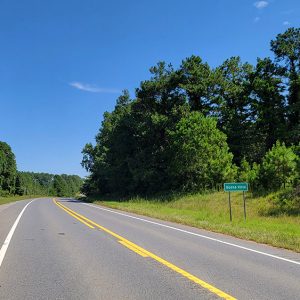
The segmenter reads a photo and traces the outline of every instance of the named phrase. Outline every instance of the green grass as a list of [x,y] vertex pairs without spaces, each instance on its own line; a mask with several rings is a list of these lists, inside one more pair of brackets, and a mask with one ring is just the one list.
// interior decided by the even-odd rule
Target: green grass
[[232,193],[232,208],[233,222],[229,221],[228,194],[223,192],[208,194],[198,194],[172,197],[167,201],[161,198],[146,199],[140,198],[129,199],[128,201],[120,202],[116,199],[106,199],[96,198],[87,200],[101,205],[126,211],[192,226],[230,235],[237,237],[288,249],[295,251],[300,252],[300,216],[295,216],[282,215],[276,216],[263,216],[261,212],[270,204],[269,199],[276,194],[271,194],[265,197],[253,198],[246,198],[247,204],[247,220],[245,221],[243,215],[243,202],[241,193]]
[[8,203],[17,201],[27,199],[37,198],[40,196],[34,195],[26,195],[24,196],[12,196],[4,197],[0,197],[0,205]]

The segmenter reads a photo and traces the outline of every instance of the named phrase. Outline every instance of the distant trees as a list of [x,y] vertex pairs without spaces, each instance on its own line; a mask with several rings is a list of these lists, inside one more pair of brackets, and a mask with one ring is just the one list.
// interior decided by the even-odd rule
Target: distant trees
[[[91,173],[85,182],[83,190],[88,193],[147,194],[175,190],[192,190],[215,185],[226,180],[247,180],[254,186],[268,188],[283,184],[289,179],[294,178],[295,183],[298,179],[299,159],[296,163],[296,176],[294,172],[295,158],[293,152],[298,158],[300,134],[300,29],[291,28],[271,41],[271,49],[275,55],[274,61],[270,58],[258,59],[256,65],[241,62],[240,57],[231,57],[218,67],[212,68],[198,56],[192,56],[185,59],[177,69],[161,61],[150,69],[151,78],[141,82],[133,100],[126,90],[118,99],[114,111],[110,113],[106,112],[94,146],[88,143],[83,150],[82,166]],[[285,164],[286,175],[274,173],[272,164],[280,161]],[[272,173],[279,181],[275,184],[265,185]],[[286,153],[286,161],[281,159],[279,153]]]
[[5,196],[13,194],[22,195],[40,195],[63,196],[75,196],[80,191],[83,181],[78,175],[56,175],[45,173],[21,172],[17,171],[15,156],[12,151],[10,146],[6,143],[0,141],[0,196]]
[[50,194],[50,189],[52,182],[53,178],[53,174],[44,173],[22,172],[18,172],[17,174],[16,185],[16,194],[21,195],[46,195]]
[[57,196],[61,197],[66,196],[74,196],[79,192],[83,182],[81,178],[79,176],[62,174],[63,175],[54,175],[53,178],[53,184],[50,188],[50,193]]
[[81,186],[82,188],[83,180],[79,176],[75,175],[68,175],[64,174],[60,175],[56,175],[45,173],[22,172],[18,172],[17,176],[16,185],[16,194],[21,195],[46,195],[63,197],[64,196],[69,197],[74,196],[79,193]]

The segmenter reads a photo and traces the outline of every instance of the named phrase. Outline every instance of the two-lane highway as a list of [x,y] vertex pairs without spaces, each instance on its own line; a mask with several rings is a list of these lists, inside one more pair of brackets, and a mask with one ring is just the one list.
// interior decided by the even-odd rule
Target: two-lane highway
[[2,265],[0,259],[0,299],[223,299],[300,299],[300,254],[242,240],[193,228],[109,209],[68,199],[38,199],[30,203],[20,216],[21,212],[30,201],[21,201],[0,209],[0,257],[3,256]]

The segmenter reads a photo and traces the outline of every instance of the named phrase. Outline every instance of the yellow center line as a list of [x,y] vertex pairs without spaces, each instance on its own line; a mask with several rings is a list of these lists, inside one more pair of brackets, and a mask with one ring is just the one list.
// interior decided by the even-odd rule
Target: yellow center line
[[133,251],[143,257],[148,257],[148,255],[147,254],[132,246],[131,245],[124,241],[120,240],[119,243],[123,245],[129,249]]
[[160,263],[164,265],[188,279],[222,298],[228,300],[235,300],[237,299],[219,289],[184,270],[171,263],[164,259],[152,253],[110,230],[100,225],[80,214],[74,211],[53,199],[54,203],[78,220],[91,228],[94,226],[111,235],[118,239],[119,243],[120,243],[128,248],[133,251],[144,257],[150,257]]
[[59,207],[65,211],[73,217],[79,221],[87,226],[92,229],[96,228],[94,227],[78,217],[76,215],[69,211],[60,204],[60,203],[53,199],[53,202]]

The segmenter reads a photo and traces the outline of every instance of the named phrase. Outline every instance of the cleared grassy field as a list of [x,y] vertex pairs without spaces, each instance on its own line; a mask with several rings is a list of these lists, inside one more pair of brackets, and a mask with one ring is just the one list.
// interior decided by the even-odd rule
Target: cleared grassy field
[[244,221],[242,193],[231,193],[233,222],[230,222],[229,217],[228,194],[223,192],[209,194],[198,194],[173,197],[172,200],[161,202],[161,199],[151,199],[135,198],[125,202],[121,202],[115,200],[94,198],[89,200],[101,205],[126,211],[192,226],[230,235],[237,237],[288,249],[295,251],[300,252],[300,217],[284,215],[276,216],[263,216],[261,212],[267,208],[270,204],[269,200],[272,195],[268,195],[267,197],[251,198],[246,194],[247,211],[247,220]]
[[14,196],[4,197],[0,197],[0,205],[3,204],[4,204],[17,201],[27,199],[37,198],[40,196],[32,195],[27,195],[23,196]]

